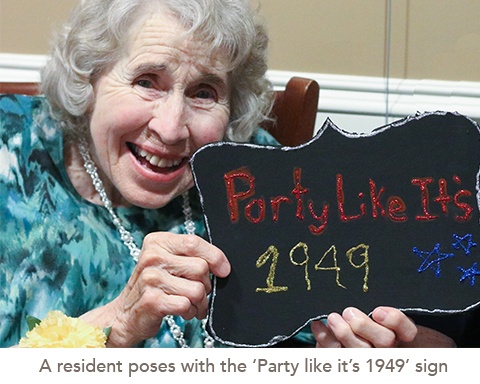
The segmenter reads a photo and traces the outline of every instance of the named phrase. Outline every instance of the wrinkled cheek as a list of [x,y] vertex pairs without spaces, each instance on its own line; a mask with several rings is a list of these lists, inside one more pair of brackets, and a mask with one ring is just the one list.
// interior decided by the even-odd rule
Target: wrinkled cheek
[[225,131],[221,130],[223,131],[219,131],[212,133],[207,134],[201,139],[202,145],[205,145],[210,143],[219,141],[223,140],[225,135]]
[[220,141],[224,139],[226,134],[228,121],[227,119],[225,122],[218,123],[211,128],[211,129],[206,131],[204,136],[203,139],[203,144],[207,144],[213,142]]
[[191,139],[194,143],[194,147],[199,148],[207,144],[214,142],[222,141],[225,136],[229,119],[227,111],[216,111],[209,116],[201,115],[191,116],[190,123],[190,131]]
[[147,125],[151,114],[146,111],[139,110],[141,109],[124,108],[119,110],[117,114],[114,119],[117,130],[123,134],[138,129],[139,127],[143,127]]

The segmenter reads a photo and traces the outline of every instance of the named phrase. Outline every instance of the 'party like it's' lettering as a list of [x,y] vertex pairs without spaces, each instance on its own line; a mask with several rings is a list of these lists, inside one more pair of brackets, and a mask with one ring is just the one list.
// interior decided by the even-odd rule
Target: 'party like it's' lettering
[[[336,209],[336,216],[342,222],[346,223],[368,217],[375,219],[382,218],[400,223],[409,220],[409,210],[404,198],[394,195],[386,196],[386,186],[378,185],[372,177],[368,181],[368,190],[355,193],[345,193],[348,189],[348,178],[340,173],[336,174],[334,184],[336,200],[332,209],[332,203],[326,202],[316,204],[309,196],[309,187],[302,184],[302,168],[293,168],[293,187],[290,194],[268,197],[255,197],[255,177],[246,167],[227,172],[224,177],[230,222],[235,223],[243,218],[256,225],[269,218],[274,222],[281,220],[282,205],[293,205],[296,218],[300,221],[305,221],[306,217],[313,218],[315,224],[310,224],[308,228],[313,235],[323,234]],[[470,190],[460,188],[462,182],[459,176],[452,175],[450,185],[446,178],[436,180],[432,177],[411,177],[409,188],[415,188],[414,192],[418,197],[416,206],[411,210],[413,219],[420,222],[428,222],[437,220],[441,217],[448,217],[457,222],[462,223],[470,220],[473,212],[472,204],[468,202],[474,196]],[[358,205],[348,203],[348,207],[359,206],[355,211],[347,211],[346,196],[351,199],[357,199]],[[448,193],[448,187],[453,184],[458,190],[453,194]],[[449,212],[450,207],[456,208]],[[267,218],[267,208],[269,213]]]

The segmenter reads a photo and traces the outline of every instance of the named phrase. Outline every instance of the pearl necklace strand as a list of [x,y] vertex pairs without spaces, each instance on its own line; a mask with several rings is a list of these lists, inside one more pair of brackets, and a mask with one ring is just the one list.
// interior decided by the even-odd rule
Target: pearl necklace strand
[[[98,174],[97,168],[88,151],[86,142],[82,140],[79,145],[79,150],[84,162],[84,168],[91,178],[95,189],[99,195],[104,206],[109,213],[115,226],[120,234],[122,240],[129,250],[130,255],[135,262],[137,262],[141,251],[136,245],[130,232],[124,228],[120,219],[114,211],[112,203],[108,197],[102,182]],[[189,195],[187,190],[182,194],[183,200],[183,205],[182,207],[185,220],[184,225],[187,234],[195,234],[195,224],[193,220],[193,213],[189,201]],[[175,321],[173,315],[166,315],[164,318],[168,325],[171,333],[173,337],[180,347],[185,348],[189,347],[184,337],[184,333]],[[205,334],[204,345],[205,348],[214,348],[214,340],[206,331],[206,319],[202,319],[202,327]]]

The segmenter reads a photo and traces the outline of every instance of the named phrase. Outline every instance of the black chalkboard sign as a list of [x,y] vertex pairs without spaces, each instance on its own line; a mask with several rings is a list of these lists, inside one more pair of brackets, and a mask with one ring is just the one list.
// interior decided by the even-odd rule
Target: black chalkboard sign
[[443,313],[469,310],[480,303],[479,165],[480,161],[479,125],[467,117],[452,113],[436,112],[415,115],[365,134],[352,134],[342,131],[328,119],[311,142],[299,147],[264,147],[246,144],[215,143],[199,149],[191,161],[195,182],[200,194],[210,241],[225,252],[233,267],[229,278],[215,280],[210,306],[209,330],[218,341],[234,346],[269,346],[294,335],[310,320],[324,317],[333,311],[338,312],[348,306],[356,306],[369,314],[377,305],[390,305],[404,310]]

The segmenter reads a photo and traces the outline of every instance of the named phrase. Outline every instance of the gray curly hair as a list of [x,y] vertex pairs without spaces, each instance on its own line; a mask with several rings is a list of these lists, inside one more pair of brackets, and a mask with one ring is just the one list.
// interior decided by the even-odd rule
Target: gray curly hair
[[67,138],[76,139],[88,136],[89,117],[94,101],[93,85],[97,77],[108,67],[120,59],[126,48],[130,26],[141,16],[157,7],[165,7],[175,15],[188,32],[209,43],[213,55],[218,49],[226,56],[230,63],[229,79],[231,83],[230,118],[226,139],[240,142],[248,140],[259,123],[266,119],[271,109],[273,98],[272,85],[266,78],[268,37],[264,26],[255,10],[251,8],[249,0],[81,0],[72,13],[69,20],[57,34],[50,57],[42,73],[42,91],[49,101],[55,118],[61,122]]

